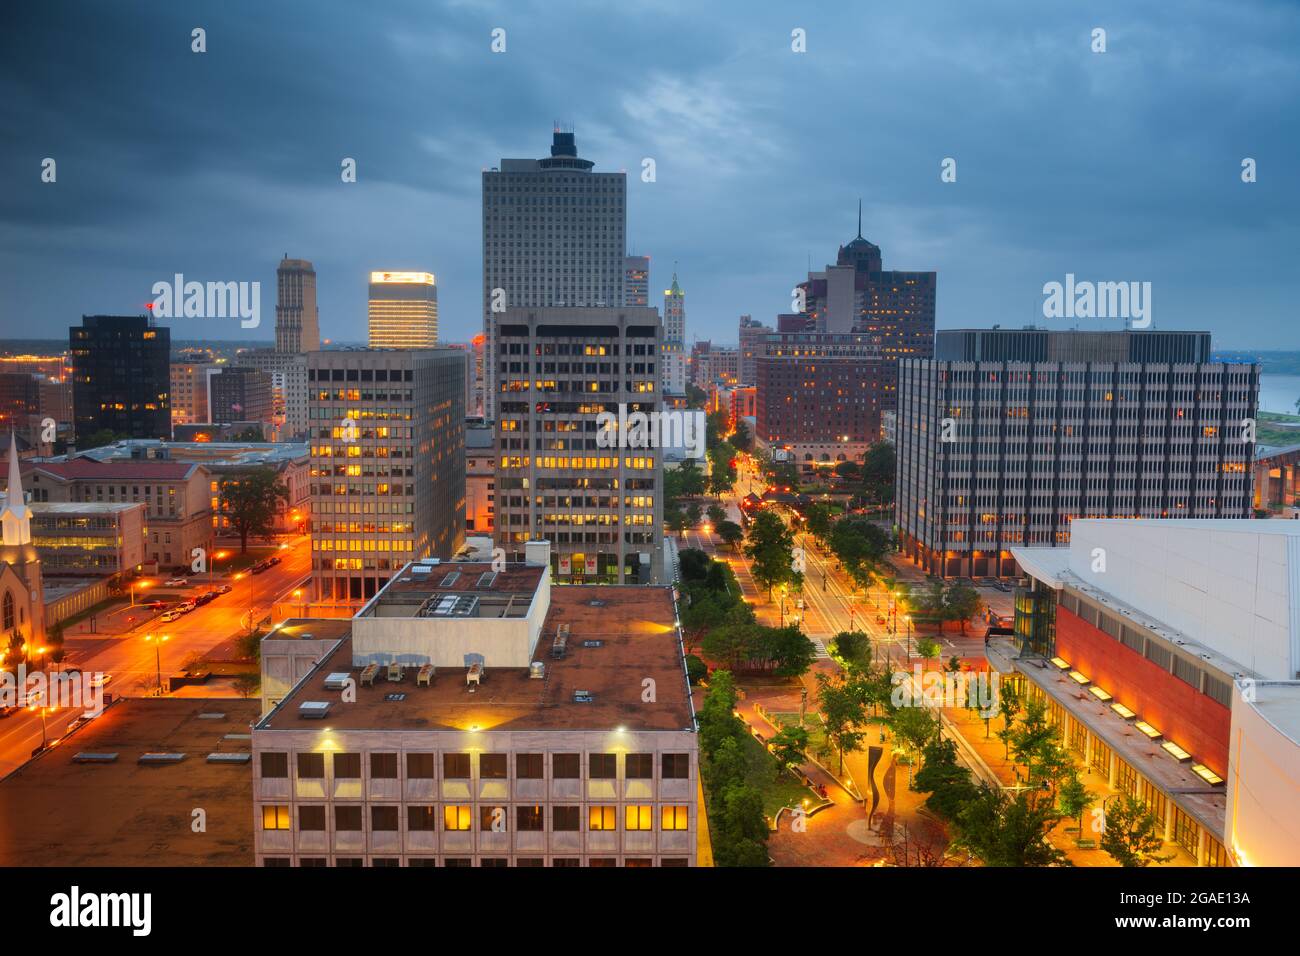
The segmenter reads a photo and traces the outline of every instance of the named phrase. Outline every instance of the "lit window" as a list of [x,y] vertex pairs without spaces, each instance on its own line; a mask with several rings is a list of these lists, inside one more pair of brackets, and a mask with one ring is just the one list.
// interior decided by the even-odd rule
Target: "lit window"
[[661,829],[665,831],[682,830],[689,830],[689,807],[685,805],[666,805],[661,808]]
[[592,806],[589,810],[589,830],[594,832],[599,831],[613,831],[617,829],[616,816],[616,808],[612,806]]
[[445,805],[444,810],[444,829],[450,831],[467,831],[471,829],[472,823],[471,807],[467,805]]
[[625,830],[630,831],[647,831],[652,829],[652,807],[648,805],[628,805],[625,809]]
[[289,807],[285,805],[264,805],[262,809],[263,815],[263,830],[289,830],[291,826]]

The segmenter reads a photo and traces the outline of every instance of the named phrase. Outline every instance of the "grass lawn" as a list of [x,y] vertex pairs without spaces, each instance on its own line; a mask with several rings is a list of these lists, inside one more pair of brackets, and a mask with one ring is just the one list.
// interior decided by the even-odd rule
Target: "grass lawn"
[[[240,571],[274,554],[280,553],[279,545],[266,545],[256,546],[250,545],[246,554],[240,554],[238,543],[232,545],[222,545],[216,550],[225,552],[227,557],[215,561],[215,570],[218,575]],[[206,581],[206,575],[201,577]]]
[[757,790],[762,796],[764,812],[771,819],[782,807],[797,806],[805,799],[816,799],[809,789],[799,784],[791,774],[783,772],[778,778],[776,761],[763,745],[750,735],[746,735],[744,749],[747,762],[746,782]]

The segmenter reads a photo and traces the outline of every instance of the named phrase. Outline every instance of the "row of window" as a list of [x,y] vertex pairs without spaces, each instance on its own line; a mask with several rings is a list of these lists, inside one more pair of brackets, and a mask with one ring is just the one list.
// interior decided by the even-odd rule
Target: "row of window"
[[[547,753],[516,753],[515,757],[515,779],[544,779]],[[582,755],[577,753],[551,753],[551,779],[581,779]],[[470,753],[446,752],[442,754],[442,779],[472,779],[472,762]],[[436,755],[432,752],[405,753],[407,779],[435,779]],[[618,779],[618,755],[614,753],[593,753],[588,755],[588,779]],[[398,778],[399,756],[398,752],[372,752],[370,756],[370,779],[394,779]],[[646,753],[623,754],[625,779],[652,779],[654,775],[654,754]],[[295,755],[298,779],[323,779],[325,775],[325,752],[302,752]],[[479,754],[479,779],[508,779],[509,755],[504,753]],[[359,779],[362,775],[362,755],[358,753],[332,753],[333,774],[336,779]],[[662,753],[660,757],[660,779],[687,779],[689,775],[689,753]],[[289,774],[289,754],[267,751],[260,754],[261,778],[287,778]]]
[[[461,832],[474,830],[473,806],[465,804],[447,804],[440,808],[430,805],[407,805],[407,832],[430,832],[438,829],[437,822],[441,815],[443,832]],[[658,829],[667,832],[688,830],[691,826],[689,805],[661,805],[657,815],[652,804],[624,805],[623,830],[630,832],[653,831],[658,816]],[[546,832],[545,812],[542,806],[515,806],[513,816],[507,806],[479,806],[477,829],[486,832],[510,832],[512,816],[514,830],[520,832]],[[359,832],[363,830],[364,807],[360,804],[333,804],[334,832]],[[597,805],[586,807],[587,832],[612,832],[619,830],[617,806]],[[581,806],[552,806],[550,832],[580,832],[583,813]],[[370,805],[370,832],[398,832],[401,806],[396,805]],[[298,806],[298,831],[321,832],[327,829],[327,804],[303,804]],[[293,829],[292,816],[289,805],[262,805],[262,828],[269,831]]]
[[[442,866],[468,868],[474,866],[474,859],[465,857],[449,857],[443,859]],[[329,865],[326,858],[312,857],[301,857],[298,862],[298,867],[325,867]],[[589,867],[615,867],[619,866],[617,858],[589,858],[585,865]],[[509,858],[481,858],[478,862],[479,867],[506,867],[510,865]],[[583,865],[581,858],[555,858],[549,863],[553,867],[579,867]],[[542,867],[546,865],[544,858],[516,858],[513,865],[517,867]],[[292,867],[292,861],[286,857],[266,857],[263,862],[264,867]],[[434,867],[439,865],[436,858],[418,858],[408,858],[407,867]],[[398,858],[374,857],[369,864],[373,867],[396,867],[401,864]],[[361,867],[365,865],[363,858],[335,858],[334,867]],[[653,867],[653,861],[648,858],[625,858],[622,866],[627,867]],[[688,858],[664,858],[659,863],[659,867],[689,867]]]

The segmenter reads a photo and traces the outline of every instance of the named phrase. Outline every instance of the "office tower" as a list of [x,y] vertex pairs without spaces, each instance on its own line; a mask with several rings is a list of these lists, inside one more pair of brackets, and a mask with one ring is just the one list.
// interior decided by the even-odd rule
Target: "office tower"
[[627,256],[624,260],[624,305],[645,307],[649,305],[649,288],[650,256]]
[[451,558],[463,543],[465,481],[463,357],[452,350],[386,350],[350,349],[311,353],[308,358],[309,416],[312,467],[313,573],[315,600],[326,606],[355,609],[372,597],[405,562],[429,556]]
[[278,351],[274,349],[241,350],[236,359],[240,365],[269,373],[271,377],[277,440],[292,440],[305,436],[307,429],[307,364],[305,355]]
[[494,532],[494,511],[496,466],[494,429],[489,423],[477,422],[466,426],[466,535],[492,536]]
[[155,326],[150,316],[97,316],[83,316],[82,326],[69,328],[69,338],[73,369],[74,430],[77,437],[83,441],[98,431],[109,430],[124,437],[168,439],[171,434],[170,407],[169,328]]
[[757,381],[756,359],[763,349],[765,335],[771,334],[774,330],[756,321],[750,315],[741,315],[739,325],[739,346],[738,371],[739,383],[743,385],[755,385]]
[[664,336],[662,356],[662,383],[664,393],[674,395],[684,395],[686,387],[685,298],[674,271],[671,287],[664,294],[664,312],[663,316]]
[[220,369],[216,364],[188,361],[178,361],[170,363],[170,392],[172,421],[174,425],[212,422],[209,404],[208,369]]
[[896,519],[904,552],[937,577],[1013,574],[1012,546],[1066,544],[1075,517],[1248,517],[1252,510],[1248,475],[1251,447],[1243,442],[1243,420],[1256,417],[1259,374],[1258,366],[1209,362],[1210,334],[1195,332],[1055,332],[1032,328],[943,331],[936,338],[936,358],[901,361],[897,435]]
[[541,159],[502,159],[501,166],[482,173],[485,366],[485,416],[493,417],[501,372],[495,352],[494,324],[504,309],[547,307],[617,307],[623,303],[626,217],[626,173],[592,173],[594,162],[578,158],[573,131],[554,130],[550,157]]
[[271,374],[254,368],[235,366],[224,368],[211,379],[211,411],[212,421],[218,423],[251,422],[270,424],[273,418],[273,391]]
[[1228,866],[1300,866],[1300,837],[1291,825],[1300,773],[1300,659],[1300,521],[1143,519],[1074,521],[1067,547],[1012,547],[1023,580],[1016,592],[1014,638],[990,638],[985,657],[998,673],[1021,684],[1029,701],[1038,701],[1084,770],[1082,782],[1095,792],[1122,791],[1141,801],[1155,817],[1171,865]]
[[287,253],[277,268],[276,351],[298,354],[314,351],[320,348],[319,321],[316,291],[316,275],[311,261],[288,258]]
[[39,381],[36,376],[25,372],[0,372],[0,427],[6,434],[12,429],[28,441],[32,441],[32,425],[36,424],[36,432],[39,432],[41,398]]
[[861,459],[870,446],[881,439],[881,413],[887,384],[894,380],[894,362],[883,357],[879,348],[866,333],[778,332],[765,335],[754,361],[756,370],[755,437],[765,447],[789,451],[794,461],[805,469]]
[[441,347],[456,351],[461,356],[465,366],[465,406],[467,420],[479,417],[476,413],[477,407],[477,397],[475,389],[475,379],[476,351],[474,346],[469,343],[444,343]]
[[663,583],[662,529],[662,457],[660,448],[622,448],[597,433],[598,415],[657,411],[659,398],[657,361],[662,343],[662,325],[656,309],[549,308],[508,310],[498,323],[495,347],[502,369],[496,426],[495,536],[499,545],[518,559],[530,540],[550,540],[554,573],[560,582]]
[[409,349],[432,348],[438,344],[438,309],[436,280],[434,274],[423,272],[370,272],[368,309],[369,327],[369,344],[371,348],[404,348]]
[[[544,552],[537,565],[478,562],[416,563],[402,567],[375,600],[349,621],[289,620],[263,641],[261,660],[269,710],[251,730],[255,860],[257,866],[696,866],[700,811],[698,745],[672,591],[665,587],[552,587]],[[355,703],[339,703],[339,681],[355,686]],[[301,678],[298,669],[304,659],[317,661]],[[646,705],[644,688],[652,686],[655,703]]]

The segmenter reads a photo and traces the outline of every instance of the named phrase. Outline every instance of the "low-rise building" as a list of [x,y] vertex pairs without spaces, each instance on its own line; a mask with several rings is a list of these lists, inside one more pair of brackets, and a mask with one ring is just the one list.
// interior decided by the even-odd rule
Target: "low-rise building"
[[134,570],[145,561],[146,508],[143,503],[119,502],[42,502],[31,504],[32,540],[40,556],[44,575],[96,575],[111,576]]
[[496,462],[494,429],[490,423],[467,424],[465,435],[466,464],[465,529],[467,535],[492,535],[494,528],[494,507]]
[[[698,747],[673,594],[668,588],[613,586],[552,587],[545,546],[534,563],[440,562],[431,559],[406,566],[349,621],[350,628],[253,729],[255,850],[261,866],[695,866],[699,799]],[[289,627],[321,637],[321,622],[290,621]],[[293,678],[274,634],[275,652],[283,683]]]

